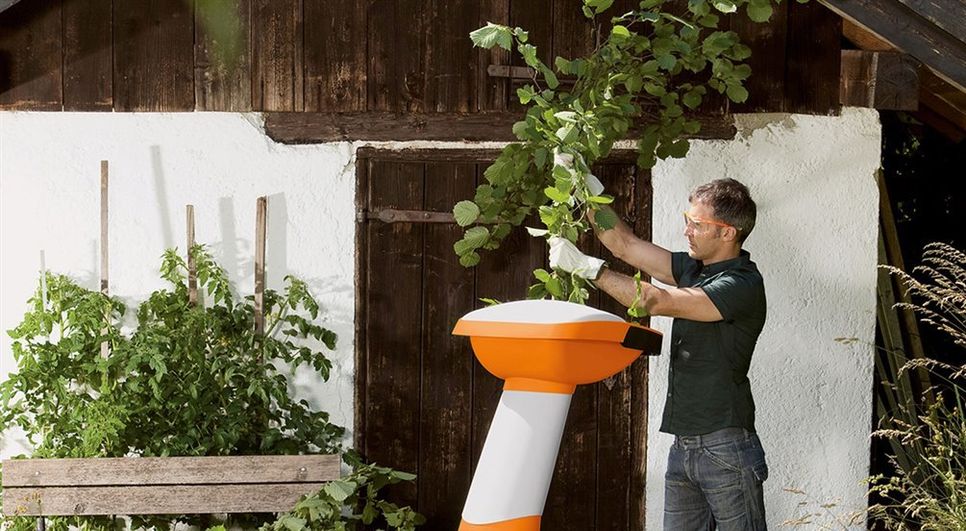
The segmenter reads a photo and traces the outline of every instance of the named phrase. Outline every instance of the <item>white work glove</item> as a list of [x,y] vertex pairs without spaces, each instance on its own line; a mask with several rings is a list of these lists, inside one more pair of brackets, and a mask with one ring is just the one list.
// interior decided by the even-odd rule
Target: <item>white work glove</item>
[[[553,153],[554,166],[563,166],[572,176],[577,172],[574,167],[574,155],[567,153],[563,153],[559,151],[559,147],[555,147]],[[591,196],[597,196],[604,192],[604,187],[598,178],[593,174],[588,172],[583,177],[586,185]]]
[[590,280],[596,280],[599,276],[606,261],[583,254],[578,248],[565,238],[553,236],[548,241],[550,245],[549,258],[551,268],[557,268]]

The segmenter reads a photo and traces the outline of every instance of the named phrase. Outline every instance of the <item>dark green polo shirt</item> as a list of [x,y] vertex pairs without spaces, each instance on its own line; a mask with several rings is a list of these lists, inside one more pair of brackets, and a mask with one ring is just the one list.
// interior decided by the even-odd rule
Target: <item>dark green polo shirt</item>
[[754,419],[755,407],[747,375],[755,345],[766,320],[766,299],[762,277],[747,251],[742,251],[739,257],[705,266],[684,252],[672,253],[672,273],[678,287],[699,287],[704,290],[723,317],[722,321],[708,323],[675,318],[672,325],[668,390],[661,431],[678,435],[700,435],[728,427],[742,427],[755,432]]

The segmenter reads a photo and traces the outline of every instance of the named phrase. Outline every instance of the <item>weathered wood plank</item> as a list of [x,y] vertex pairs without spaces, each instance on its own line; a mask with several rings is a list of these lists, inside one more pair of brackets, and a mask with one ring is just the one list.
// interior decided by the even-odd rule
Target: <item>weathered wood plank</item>
[[317,492],[325,483],[301,483],[295,484],[199,485],[103,487],[50,487],[4,488],[3,505],[4,514],[24,516],[46,515],[50,516],[65,515],[196,514],[270,512],[281,512],[291,510],[302,495]]
[[961,0],[898,0],[900,4],[911,10],[937,27],[942,29],[951,36],[960,40],[966,39],[966,3]]
[[837,114],[839,110],[839,78],[840,72],[842,23],[841,18],[817,2],[802,4],[791,1],[788,5],[788,22],[785,70],[785,111],[814,114]]
[[577,387],[572,399],[564,432],[562,436],[553,478],[548,494],[541,524],[547,529],[572,529],[590,530],[595,529],[595,509],[597,493],[595,488],[597,463],[596,454],[598,434],[597,425],[597,394],[595,385],[583,385]]
[[553,4],[552,19],[553,32],[549,66],[554,69],[553,59],[558,56],[568,59],[572,59],[588,55],[594,50],[596,37],[594,23],[583,14],[581,9],[582,3],[566,0],[555,0]]
[[896,52],[869,52],[858,50],[842,50],[840,101],[842,105],[874,108],[882,110],[917,110],[919,101],[919,80],[917,70],[918,62],[909,55]]
[[368,397],[366,384],[368,369],[368,340],[366,335],[368,312],[368,239],[369,235],[368,228],[369,222],[359,214],[369,209],[369,175],[373,156],[377,153],[376,149],[365,147],[356,150],[356,172],[355,209],[357,213],[354,240],[355,244],[354,291],[355,296],[354,315],[354,360],[355,364],[353,437],[355,448],[364,450],[367,446],[367,427]]
[[63,44],[64,66],[64,111],[110,111],[113,106],[112,20],[111,16],[112,4],[101,0],[76,0],[63,3],[63,22],[64,40]]
[[922,104],[931,108],[962,131],[966,131],[966,92],[959,91],[925,68],[920,68],[920,100]]
[[842,17],[859,25],[896,48],[911,55],[921,61],[940,77],[957,87],[961,91],[966,91],[966,44],[963,40],[963,35],[951,35],[941,28],[902,5],[898,0],[817,0]]
[[60,2],[21,2],[0,13],[0,108],[24,110],[61,110],[63,103],[62,7]]
[[425,110],[433,112],[474,112],[477,108],[475,89],[477,85],[476,77],[479,73],[475,67],[477,58],[468,34],[477,28],[476,21],[480,7],[476,0],[431,0],[428,7],[426,27],[429,28],[425,50],[426,80]]
[[950,36],[962,42],[966,39],[966,1],[962,0],[897,0],[900,4],[945,32]]
[[367,65],[367,12],[370,1],[348,0],[304,0],[305,48],[305,111],[366,111]]
[[[521,1],[510,1],[510,25],[523,28],[528,31],[528,42],[536,46],[538,55],[543,62],[552,67],[553,63],[553,41],[554,37],[553,24],[554,0],[531,0]],[[508,96],[509,100],[507,107],[510,111],[520,112],[527,108],[519,102],[515,87],[510,87]],[[525,66],[525,62],[515,50],[510,56],[510,66]],[[540,86],[546,89],[541,77]],[[579,9],[579,4],[574,2],[575,8]]]
[[304,110],[302,47],[303,32],[302,23],[302,0],[251,0],[252,84],[252,109],[262,111],[300,111]]
[[[597,530],[626,531],[633,528],[630,521],[631,491],[630,479],[632,453],[631,430],[631,374],[628,368],[617,375],[597,384],[598,401],[597,405],[598,427],[597,468],[596,481],[597,501],[596,506]],[[605,186],[606,193],[612,194],[616,198],[612,206],[621,218],[633,225],[638,211],[638,204],[634,197],[636,168],[628,164],[603,164],[595,168],[595,173]],[[598,256],[607,261],[611,270],[630,275],[634,274],[633,268],[616,258],[601,244]],[[626,318],[626,309],[614,298],[599,290],[600,298],[599,308],[603,310]]]
[[[422,140],[453,141],[517,141],[512,132],[512,124],[522,118],[519,114],[505,113],[489,113],[459,114],[453,113],[407,114],[361,112],[357,113],[265,113],[265,132],[276,142],[297,144],[355,140],[372,141],[399,141]],[[696,116],[702,125],[702,130],[692,138],[708,138],[729,139],[734,137],[736,132],[732,117]],[[627,138],[634,138],[637,128],[631,128]]]
[[[646,526],[646,477],[647,467],[648,411],[649,407],[648,392],[649,357],[641,356],[628,368],[631,380],[631,434],[630,438],[631,450],[630,484],[631,492],[630,522],[632,531],[643,531]],[[653,199],[650,172],[638,169],[636,173],[633,197],[636,209],[633,227],[634,233],[641,238],[650,241],[652,237],[652,211]],[[643,323],[649,325],[649,319]]]
[[[473,47],[476,64],[476,88],[477,110],[484,111],[506,111],[509,97],[516,97],[510,90],[510,81],[503,79],[493,78],[488,75],[488,68],[492,65],[510,65],[510,52],[497,46],[490,50]],[[488,21],[499,24],[509,24],[510,6],[509,0],[479,0],[479,16],[477,20],[477,27],[485,26]]]
[[367,94],[369,111],[390,111],[416,113],[426,111],[426,51],[429,29],[426,25],[427,11],[422,0],[375,0],[370,5],[368,20],[368,49],[369,61]]
[[794,1],[773,5],[774,10],[770,20],[765,23],[754,22],[748,17],[745,9],[727,18],[730,22],[730,28],[738,34],[741,42],[750,47],[753,55],[745,61],[752,69],[752,76],[744,82],[749,93],[748,100],[740,104],[730,103],[731,112],[775,112],[783,110],[784,94],[787,26],[788,22],[788,5]]
[[206,484],[319,482],[337,479],[340,475],[340,458],[336,455],[282,455],[278,456],[226,456],[178,457],[15,459],[3,461],[3,487],[72,486]]
[[116,111],[185,111],[194,109],[193,66],[193,52],[194,30],[193,3],[180,0],[127,0],[113,3],[114,39],[114,107]]
[[[419,389],[423,251],[425,224],[369,222],[368,226],[366,326],[367,355],[365,380],[359,383],[366,386],[366,445],[363,453],[368,460],[405,471],[418,473],[418,454],[420,415],[420,393]],[[393,162],[389,163],[373,160],[370,164],[368,208],[422,209],[424,193],[424,165],[420,163]],[[402,483],[388,487],[387,498],[402,505],[414,505],[417,500],[416,484]]]
[[194,83],[195,97],[195,110],[216,111],[248,111],[252,109],[251,30],[251,9],[250,0],[206,0],[196,2],[195,9]]
[[[472,405],[472,382],[473,354],[467,338],[451,334],[456,321],[474,308],[475,275],[473,269],[462,267],[452,245],[463,236],[463,229],[455,224],[433,224],[425,228],[423,284],[422,355],[420,382],[421,398],[418,505],[419,511],[428,517],[427,526],[431,529],[455,529],[459,526],[463,506],[471,478],[470,433]],[[426,166],[426,196],[424,209],[434,211],[451,211],[455,202],[473,196],[475,189],[475,163],[435,163]]]

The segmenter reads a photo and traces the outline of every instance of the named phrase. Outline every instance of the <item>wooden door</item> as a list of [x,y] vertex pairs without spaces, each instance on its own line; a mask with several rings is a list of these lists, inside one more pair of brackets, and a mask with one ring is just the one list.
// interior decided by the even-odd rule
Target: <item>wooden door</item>
[[[357,156],[356,387],[355,445],[368,460],[418,474],[417,483],[389,488],[388,497],[396,503],[412,505],[429,519],[424,530],[456,530],[470,481],[500,395],[502,382],[485,371],[474,357],[467,338],[450,335],[457,320],[469,311],[482,307],[481,296],[504,301],[524,299],[535,267],[546,267],[547,243],[519,228],[496,251],[486,251],[476,268],[462,268],[451,246],[463,233],[455,223],[430,222],[437,216],[421,213],[416,221],[390,220],[386,209],[449,213],[457,201],[470,198],[496,151],[434,150],[392,152],[363,148]],[[644,356],[623,372],[599,384],[580,386],[574,395],[544,513],[543,528],[553,530],[643,530],[647,423],[647,360]],[[635,169],[633,154],[618,154],[594,169],[609,192],[617,197],[614,207],[641,237],[650,238],[651,190],[649,173]],[[609,260],[617,270],[633,273],[626,265],[617,263],[590,233],[581,240],[581,248]],[[594,292],[590,301],[593,306],[624,316],[624,308],[604,293]]]

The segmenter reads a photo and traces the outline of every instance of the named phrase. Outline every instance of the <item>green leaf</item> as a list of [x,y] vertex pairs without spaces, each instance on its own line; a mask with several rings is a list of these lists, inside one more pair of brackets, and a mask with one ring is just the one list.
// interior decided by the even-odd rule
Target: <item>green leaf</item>
[[569,123],[575,123],[576,121],[577,113],[572,111],[568,111],[564,110],[565,111],[560,111],[556,112],[553,116],[562,121]]
[[469,35],[471,40],[475,46],[489,49],[496,45],[506,50],[511,50],[513,37],[510,28],[489,22],[488,21],[487,25],[471,32]]
[[663,96],[667,93],[665,88],[661,85],[652,82],[644,83],[644,90],[649,94],[653,96],[659,97]]
[[714,8],[723,13],[732,13],[736,11],[737,7],[733,0],[712,0],[712,4]]
[[540,69],[543,74],[548,87],[551,89],[555,89],[559,86],[559,82],[557,77],[552,70],[541,64],[541,68]]
[[517,89],[517,95],[521,104],[526,104],[530,102],[533,98],[536,95],[532,86],[528,85]]
[[752,21],[760,23],[767,22],[771,17],[773,10],[771,4],[771,0],[751,0],[747,7],[747,14]]
[[601,230],[608,230],[612,229],[617,225],[618,219],[615,213],[609,209],[600,209],[595,212],[595,216],[594,218],[595,222]]
[[533,275],[542,282],[547,282],[551,278],[550,273],[543,269],[537,269],[533,271]]
[[636,93],[642,88],[643,84],[643,80],[641,76],[637,74],[631,74],[625,82],[625,88],[631,93]]
[[567,193],[561,191],[554,187],[546,187],[544,190],[544,194],[549,198],[555,202],[560,203],[569,203],[571,196]]
[[457,203],[453,209],[454,218],[459,226],[464,227],[468,226],[476,221],[480,214],[480,208],[472,201],[465,200]]
[[354,494],[358,486],[347,481],[337,480],[324,484],[323,491],[337,501],[341,502],[345,500],[350,496]]
[[567,144],[573,143],[576,139],[579,133],[577,129],[574,124],[568,124],[557,129],[556,133],[555,133],[557,137],[562,143]]
[[670,157],[677,158],[683,158],[687,153],[689,149],[689,141],[686,139],[679,139],[670,144],[668,148],[667,152]]
[[528,66],[535,68],[542,64],[537,57],[537,48],[531,44],[518,44],[518,50]]
[[732,85],[728,85],[727,91],[727,96],[733,101],[737,103],[741,103],[747,100],[749,94],[747,90],[741,85],[734,84]]
[[512,131],[517,138],[522,140],[526,139],[529,126],[526,121],[519,121],[514,123],[512,127]]
[[586,199],[591,203],[604,204],[610,204],[613,202],[614,198],[610,196],[591,196]]
[[555,66],[560,73],[568,74],[572,73],[571,68],[571,61],[559,56],[555,57]]
[[474,251],[460,256],[459,260],[461,265],[465,267],[472,267],[478,264],[480,260],[479,254]]
[[483,245],[489,238],[489,232],[487,228],[478,226],[468,229],[463,238],[470,244],[477,248]]
[[614,25],[611,31],[611,36],[616,36],[622,39],[630,38],[630,33],[626,26],[618,25]]
[[285,516],[281,519],[281,523],[284,527],[290,531],[302,531],[305,527],[306,520],[304,519],[289,515],[290,516]]
[[546,289],[553,297],[558,298],[562,298],[564,295],[563,286],[561,283],[560,279],[556,277],[553,277],[545,282]]

